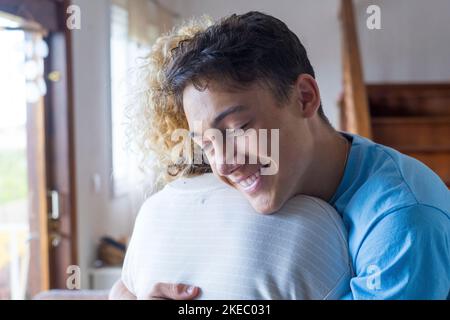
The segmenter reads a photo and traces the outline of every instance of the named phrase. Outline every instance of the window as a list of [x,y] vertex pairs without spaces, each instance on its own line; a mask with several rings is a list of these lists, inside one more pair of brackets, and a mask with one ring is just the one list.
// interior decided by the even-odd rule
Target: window
[[110,13],[111,22],[110,29],[110,60],[111,94],[111,159],[113,196],[120,196],[129,193],[141,177],[136,174],[137,163],[136,156],[127,150],[126,122],[126,107],[129,102],[130,95],[135,74],[133,71],[141,58],[146,56],[151,46],[162,31],[169,31],[178,15],[163,7],[156,1],[139,1],[113,0]]
[[129,102],[127,100],[130,96],[132,88],[132,78],[134,75],[133,71],[139,59],[143,57],[148,53],[149,47],[138,43],[130,37],[130,15],[128,10],[122,6],[113,4],[111,8],[110,51],[111,103],[111,145],[112,193],[114,197],[122,196],[130,192],[135,186],[137,182],[137,160],[135,155],[129,151],[127,147],[126,122],[126,107]]
[[42,145],[37,144],[39,132],[36,128],[44,122],[37,116],[43,109],[43,97],[46,92],[46,85],[43,79],[44,69],[44,59],[49,51],[41,33],[29,30],[25,31],[22,27],[24,23],[20,18],[0,12],[0,137],[0,299],[25,299],[30,292],[30,288],[41,281],[35,277],[41,274],[39,265],[33,265],[41,258],[40,253],[33,244],[40,237],[39,228],[31,222],[41,213],[33,206],[39,199],[36,178],[39,174],[37,168],[42,169],[40,160],[35,156],[35,152],[43,151]]
[[128,91],[127,84],[125,80],[130,58],[130,50],[128,40],[128,14],[127,10],[117,5],[111,5],[111,25],[110,48],[111,96],[111,144],[112,166],[112,173],[113,193],[115,197],[125,193],[128,187],[127,170],[129,159],[126,149],[125,141],[126,135],[124,121],[126,98]]

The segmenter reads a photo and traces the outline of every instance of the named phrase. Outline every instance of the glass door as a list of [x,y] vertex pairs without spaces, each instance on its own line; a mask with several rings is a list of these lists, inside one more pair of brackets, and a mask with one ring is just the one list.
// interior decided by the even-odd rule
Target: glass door
[[44,59],[48,53],[48,48],[39,29],[32,27],[23,28],[21,19],[0,12],[0,180],[0,299],[23,299],[31,297],[38,292],[47,289],[49,284],[47,214],[47,198],[45,156],[45,119],[43,97],[46,93],[46,85],[44,79]]

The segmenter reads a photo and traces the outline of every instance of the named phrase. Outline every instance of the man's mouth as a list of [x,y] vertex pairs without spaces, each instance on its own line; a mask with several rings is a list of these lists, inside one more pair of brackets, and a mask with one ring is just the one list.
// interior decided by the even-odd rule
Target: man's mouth
[[258,170],[258,171],[244,179],[243,179],[238,182],[239,186],[243,188],[244,190],[248,190],[250,189],[256,184],[260,177],[260,170]]
[[263,167],[259,167],[257,171],[245,177],[236,179],[236,178],[229,177],[229,180],[240,187],[240,189],[247,193],[254,193],[260,187],[262,178],[261,175],[261,168]]

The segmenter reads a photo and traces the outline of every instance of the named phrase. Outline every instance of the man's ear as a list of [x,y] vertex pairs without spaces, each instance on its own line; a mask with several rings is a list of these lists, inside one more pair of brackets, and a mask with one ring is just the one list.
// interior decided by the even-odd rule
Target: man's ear
[[309,118],[316,114],[318,109],[320,105],[320,94],[318,86],[316,81],[311,75],[307,74],[300,74],[297,79],[294,86],[294,90],[296,91],[296,96],[298,104],[300,108],[301,113],[304,118]]

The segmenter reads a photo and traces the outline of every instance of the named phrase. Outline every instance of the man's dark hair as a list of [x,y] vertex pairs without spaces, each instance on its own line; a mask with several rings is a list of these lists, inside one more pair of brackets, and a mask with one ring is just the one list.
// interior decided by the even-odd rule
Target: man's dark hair
[[[253,11],[240,15],[234,14],[221,20],[187,40],[181,41],[177,47],[172,50],[172,60],[166,71],[167,90],[174,95],[177,106],[182,106],[182,96],[184,88],[191,83],[199,90],[205,90],[210,79],[233,87],[242,88],[256,82],[266,85],[281,103],[287,102],[293,85],[300,74],[308,74],[315,78],[314,70],[311,65],[304,47],[297,36],[279,19],[263,13]],[[326,119],[321,105],[318,112],[322,118]]]

